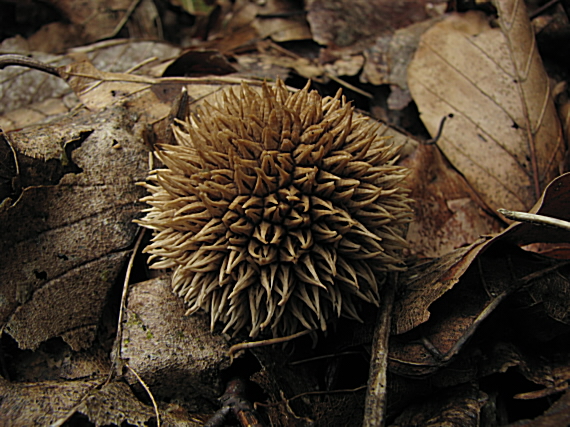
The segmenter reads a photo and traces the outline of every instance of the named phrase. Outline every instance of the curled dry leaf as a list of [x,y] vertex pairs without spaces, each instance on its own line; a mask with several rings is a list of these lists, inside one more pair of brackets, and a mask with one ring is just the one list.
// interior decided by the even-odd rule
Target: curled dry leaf
[[[500,207],[526,211],[535,203],[543,189],[559,172],[565,149],[560,126],[550,93],[549,82],[538,53],[523,1],[496,1],[501,29],[492,27],[484,15],[477,12],[452,15],[425,32],[408,72],[409,87],[421,113],[421,118],[432,135],[436,134],[442,118],[451,114],[453,117],[446,122],[438,145],[450,161],[464,176],[489,206],[494,210]],[[514,10],[505,10],[507,2]]]
[[[570,173],[565,173],[551,182],[545,190],[543,194],[536,204],[529,212],[533,213],[566,221],[570,221],[570,185]],[[570,243],[570,231],[559,228],[546,227],[531,223],[514,223],[497,238],[522,246],[534,243]]]
[[[451,359],[485,319],[495,310],[500,302],[523,287],[533,305],[541,302],[545,315],[557,322],[568,325],[570,321],[568,299],[570,282],[567,278],[565,262],[551,259],[538,258],[533,254],[519,249],[515,244],[527,244],[537,242],[555,243],[569,240],[568,231],[547,228],[531,224],[512,224],[508,229],[493,238],[482,239],[465,248],[461,248],[438,259],[411,269],[404,273],[401,279],[406,285],[394,309],[393,332],[398,335],[391,343],[394,370],[402,369],[406,374],[419,375],[432,372]],[[559,177],[548,186],[533,212],[565,219],[568,215],[570,173]],[[432,344],[428,349],[420,342],[411,340],[405,334],[413,334],[418,325],[422,325],[422,336]]]
[[83,3],[79,3],[71,0],[55,0],[51,3],[60,10],[65,16],[73,24],[81,29],[81,40],[83,44],[114,37],[121,29],[129,19],[133,19],[133,15],[137,20],[137,25],[145,29],[147,33],[143,34],[149,38],[157,38],[159,33],[153,21],[153,16],[156,12],[155,6],[143,0],[145,11],[132,15],[141,0],[96,0]]
[[496,343],[488,352],[489,360],[482,369],[481,375],[485,376],[506,371],[512,369],[519,373],[528,380],[538,385],[536,389],[517,394],[513,398],[523,400],[529,400],[547,396],[551,396],[567,389],[570,378],[570,370],[568,364],[568,347],[561,350],[561,346],[553,346],[553,349],[545,354],[539,346],[522,346],[509,341]]
[[[422,302],[423,295],[414,288],[409,294],[404,290],[405,295],[396,313],[396,326],[401,325],[404,320],[409,324],[413,321],[405,311],[401,310],[410,301],[417,302],[426,310],[421,312],[427,320],[421,323],[418,318],[413,324],[422,324],[421,330],[412,330],[391,340],[390,345],[391,370],[405,375],[420,376],[435,372],[454,358],[480,327],[506,298],[524,286],[530,284],[536,272],[544,272],[535,279],[551,280],[557,273],[552,271],[558,265],[515,247],[497,243],[489,247],[489,241],[472,247],[471,253],[479,252],[475,262],[470,264],[465,260],[460,260],[450,271],[457,270],[468,267],[461,276],[457,275],[450,280],[446,271],[443,275],[447,280],[424,281],[425,289],[436,290],[446,283],[453,284],[450,289],[431,303]],[[423,292],[428,298],[432,290]],[[437,261],[433,269],[437,270]],[[417,278],[420,283],[424,278]]]

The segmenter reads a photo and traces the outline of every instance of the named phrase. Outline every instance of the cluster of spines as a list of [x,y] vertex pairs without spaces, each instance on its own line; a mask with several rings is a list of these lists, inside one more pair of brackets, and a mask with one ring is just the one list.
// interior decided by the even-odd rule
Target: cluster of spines
[[339,95],[323,99],[308,87],[293,94],[280,81],[273,89],[264,83],[260,94],[245,84],[238,94],[232,90],[223,91],[217,106],[206,104],[198,114],[174,127],[178,145],[162,145],[156,154],[166,168],[154,171],[146,185],[152,195],[142,199],[151,206],[140,223],[157,231],[147,250],[155,261],[153,268],[173,268],[173,290],[184,299],[192,313],[201,308],[211,312],[212,327],[219,320],[226,324],[225,330],[248,328],[252,337],[268,327],[277,336],[304,329],[326,329],[327,322],[342,315],[358,320],[357,300],[378,304],[385,272],[400,269],[399,250],[404,246],[403,225],[410,220],[411,212],[406,192],[399,185],[405,175],[404,169],[394,164],[397,150],[377,136],[378,124],[359,114]]

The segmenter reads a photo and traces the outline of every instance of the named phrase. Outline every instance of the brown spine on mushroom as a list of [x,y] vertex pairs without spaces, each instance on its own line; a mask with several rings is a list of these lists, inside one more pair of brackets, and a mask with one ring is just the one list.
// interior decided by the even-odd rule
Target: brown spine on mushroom
[[156,154],[165,167],[152,172],[145,185],[151,194],[142,200],[150,205],[139,224],[156,232],[146,251],[152,254],[153,268],[173,268],[172,287],[188,306],[188,314],[203,309],[210,312],[212,329],[218,320],[226,325],[224,331],[247,329],[252,338],[268,328],[275,336],[288,335],[303,329],[325,329],[330,321],[341,316],[358,319],[359,300],[378,305],[386,272],[402,269],[400,251],[405,246],[404,229],[412,216],[407,193],[400,185],[407,171],[394,163],[398,150],[377,135],[380,124],[356,112],[339,92],[334,98],[321,96],[307,87],[292,94],[279,80],[273,88],[264,83],[260,94],[243,83],[239,90],[225,90],[215,106],[207,104],[196,115],[174,127],[177,145],[160,145]]

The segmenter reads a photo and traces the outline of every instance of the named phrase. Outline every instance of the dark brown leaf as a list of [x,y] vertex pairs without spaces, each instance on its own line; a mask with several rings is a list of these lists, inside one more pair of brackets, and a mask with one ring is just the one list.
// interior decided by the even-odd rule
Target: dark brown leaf
[[87,348],[92,341],[108,294],[122,268],[137,229],[132,220],[140,209],[137,202],[142,192],[134,184],[146,175],[147,150],[133,131],[134,124],[123,108],[116,108],[91,116],[78,116],[48,127],[34,128],[9,134],[19,161],[24,189],[17,203],[1,213],[0,228],[2,254],[0,295],[3,301],[0,311],[0,318],[6,329],[19,343],[22,348],[36,348],[41,342],[60,335],[75,349]]

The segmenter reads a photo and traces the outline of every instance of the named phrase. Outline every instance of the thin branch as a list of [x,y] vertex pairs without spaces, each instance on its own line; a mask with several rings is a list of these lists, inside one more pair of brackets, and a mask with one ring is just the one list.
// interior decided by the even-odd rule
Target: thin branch
[[388,344],[391,326],[391,319],[396,292],[398,279],[397,273],[393,273],[388,276],[385,287],[376,325],[371,356],[370,369],[368,384],[368,388],[365,402],[363,427],[379,427],[384,425],[386,404],[387,388]]
[[306,330],[284,337],[282,337],[259,341],[241,343],[234,345],[229,349],[228,353],[229,357],[233,360],[234,354],[241,350],[254,348],[287,342],[294,339],[308,334],[315,331],[311,330]]
[[145,390],[150,398],[152,402],[155,413],[157,420],[157,427],[160,427],[161,423],[160,422],[160,415],[157,404],[152,393],[146,384],[134,369],[127,364],[126,365],[127,369],[133,374],[141,385]]
[[536,225],[546,226],[550,226],[559,228],[570,231],[570,222],[546,216],[522,212],[506,210],[507,209],[498,209],[498,212],[508,218],[513,220],[523,222],[527,222]]
[[131,16],[134,11],[138,5],[140,1],[141,0],[134,0],[129,6],[129,7],[123,16],[121,20],[116,26],[112,33],[111,34],[106,37],[108,38],[112,38],[116,36],[121,30]]
[[529,19],[531,20],[540,15],[548,9],[558,3],[559,3],[560,0],[551,0],[545,4],[535,10],[533,13],[529,14]]
[[112,353],[112,363],[107,382],[108,384],[115,373],[115,369],[120,356],[119,356],[123,331],[122,326],[128,291],[128,287],[135,258],[137,254],[145,234],[146,230],[140,228],[139,234],[135,243],[127,268],[124,281],[119,312],[116,337]]
[[20,66],[29,68],[39,70],[55,76],[60,77],[60,76],[56,68],[52,66],[42,62],[30,57],[21,55],[13,54],[6,54],[4,55],[0,55],[0,69],[3,69],[8,66]]
[[374,96],[368,92],[365,91],[351,84],[340,78],[339,78],[331,73],[325,71],[325,75],[332,80],[336,82],[342,86],[359,94],[367,98],[372,99],[374,98]]
[[445,122],[446,122],[447,118],[452,118],[453,114],[450,113],[442,118],[439,125],[437,135],[433,138],[428,140],[423,144],[426,145],[436,145],[440,138],[442,134]]
[[351,389],[328,390],[320,391],[313,391],[301,393],[290,398],[288,401],[289,402],[298,398],[308,396],[329,395],[347,393],[355,393],[366,388],[366,386],[361,386]]

